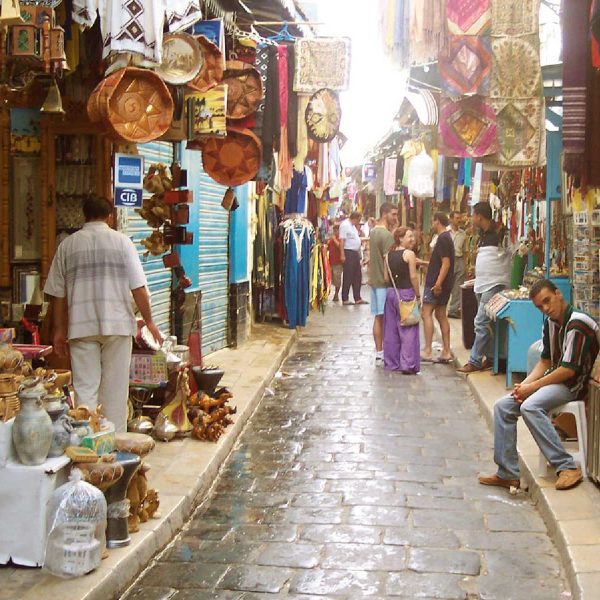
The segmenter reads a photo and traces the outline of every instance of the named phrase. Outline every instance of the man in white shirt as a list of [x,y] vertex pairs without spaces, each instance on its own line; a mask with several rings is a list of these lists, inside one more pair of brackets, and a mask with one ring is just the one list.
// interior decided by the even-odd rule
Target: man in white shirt
[[[146,279],[135,247],[128,237],[110,228],[108,222],[112,214],[112,206],[106,199],[90,196],[83,201],[83,211],[86,222],[82,229],[67,238],[59,245],[50,269],[44,291],[51,297],[55,319],[53,341],[54,349],[59,356],[70,356],[73,375],[73,383],[79,403],[94,409],[101,403],[106,418],[114,424],[117,432],[125,432],[127,425],[127,405],[132,336],[136,335],[137,327],[132,305],[132,296],[152,336],[160,343],[163,337],[152,319],[149,296],[146,287]],[[64,320],[68,311],[68,326]]]
[[[361,273],[361,259],[360,252],[362,243],[359,233],[360,213],[356,212],[352,212],[348,218],[340,224],[341,258],[343,265],[342,300],[343,305],[362,304],[368,304],[368,302],[362,299],[360,294],[362,274]],[[351,286],[353,291],[354,302],[349,301],[349,294]]]

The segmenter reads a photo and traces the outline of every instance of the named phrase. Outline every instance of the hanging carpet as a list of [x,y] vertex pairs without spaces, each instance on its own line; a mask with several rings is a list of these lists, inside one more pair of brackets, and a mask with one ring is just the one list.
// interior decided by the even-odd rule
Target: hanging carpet
[[[491,0],[492,14],[492,35],[500,35],[519,36],[531,34],[537,34],[539,29],[539,20],[540,0]],[[567,2],[573,2],[573,0],[567,0]]]
[[470,95],[474,94],[487,95],[489,88],[492,59],[489,36],[450,36],[450,41],[446,51],[440,53],[438,67],[443,91],[452,96]]
[[448,29],[450,33],[458,35],[479,35],[488,31],[490,27],[491,13],[491,9],[490,0],[445,0]]
[[441,136],[441,146],[440,153],[447,156],[477,158],[492,154],[498,151],[496,120],[492,107],[481,96],[474,96],[466,97],[456,101],[443,96],[441,102],[439,131]]
[[536,34],[519,37],[508,37],[492,38],[493,67],[492,71],[489,94],[491,98],[528,98],[541,95],[542,89],[542,83],[540,61],[539,38]]
[[490,102],[496,115],[498,138],[500,148],[498,153],[486,160],[486,169],[511,169],[540,166],[545,163],[545,106],[544,99],[540,97],[527,99],[491,99]]
[[314,93],[323,88],[327,88],[336,91],[343,91],[348,89],[350,68],[351,46],[349,38],[317,38],[315,39],[298,39],[295,44],[295,56],[296,66],[294,84],[294,91],[304,93]]

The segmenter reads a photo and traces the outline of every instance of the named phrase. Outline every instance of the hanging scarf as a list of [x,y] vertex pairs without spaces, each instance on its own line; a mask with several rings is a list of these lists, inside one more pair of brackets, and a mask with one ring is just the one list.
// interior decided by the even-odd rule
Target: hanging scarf
[[280,172],[280,185],[282,190],[287,190],[291,188],[292,172],[292,163],[289,152],[288,143],[288,111],[289,107],[288,80],[288,63],[287,46],[278,46],[279,95],[280,117],[280,143],[278,159],[278,168]]
[[589,59],[589,37],[588,33],[590,0],[563,1],[562,33],[563,39],[563,128],[564,170],[570,174],[577,175],[583,173],[586,133],[586,105],[587,93],[586,84],[587,66]]

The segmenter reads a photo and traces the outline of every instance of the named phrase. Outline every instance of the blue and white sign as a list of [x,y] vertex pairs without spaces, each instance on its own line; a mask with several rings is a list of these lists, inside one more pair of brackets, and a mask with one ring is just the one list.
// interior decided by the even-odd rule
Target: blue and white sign
[[140,208],[142,204],[143,186],[144,160],[142,156],[117,153],[115,154],[114,177],[114,203],[116,207],[135,208]]

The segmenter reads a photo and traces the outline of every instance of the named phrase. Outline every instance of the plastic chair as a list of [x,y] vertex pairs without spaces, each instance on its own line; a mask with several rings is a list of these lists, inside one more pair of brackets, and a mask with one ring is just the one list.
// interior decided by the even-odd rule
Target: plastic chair
[[[572,401],[553,409],[550,413],[550,417],[560,413],[569,413],[574,416],[576,423],[578,448],[576,452],[570,452],[575,462],[579,463],[583,477],[587,478],[586,454],[587,446],[587,422],[585,405],[585,401]],[[539,457],[539,472],[540,476],[545,476],[547,471],[548,464],[541,451]]]

